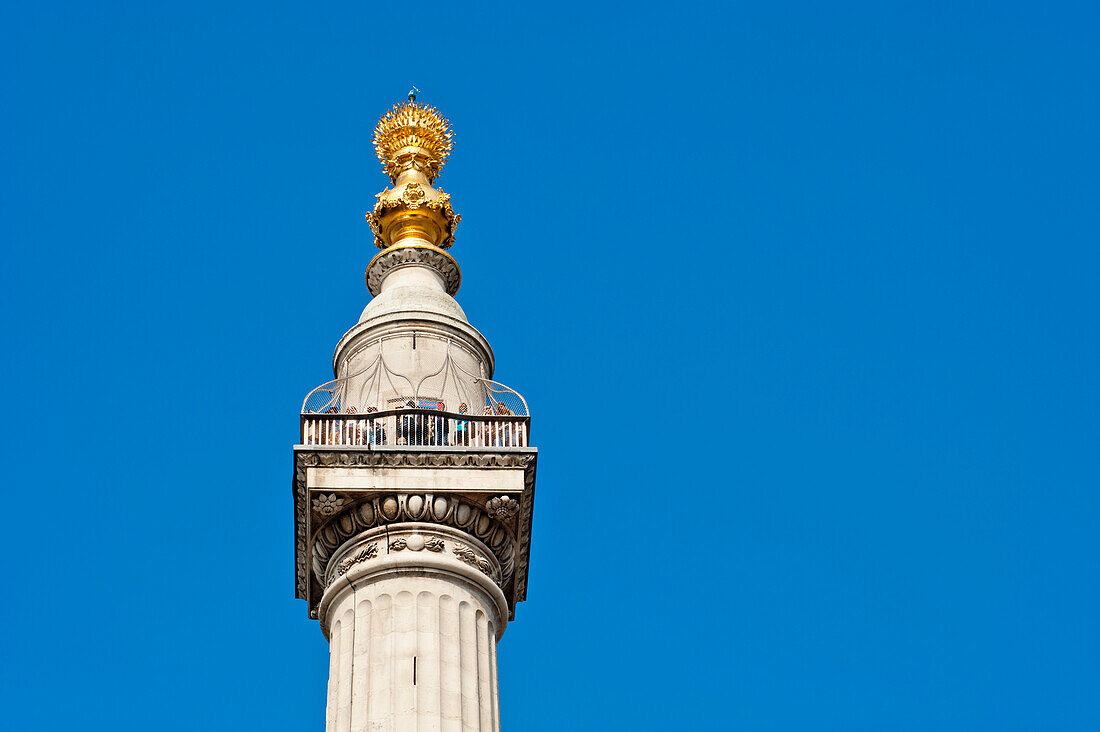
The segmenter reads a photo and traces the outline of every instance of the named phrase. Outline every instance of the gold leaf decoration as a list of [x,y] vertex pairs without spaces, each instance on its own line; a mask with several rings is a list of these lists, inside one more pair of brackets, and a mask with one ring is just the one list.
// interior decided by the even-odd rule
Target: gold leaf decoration
[[434,174],[445,164],[453,146],[454,133],[451,124],[432,106],[415,102],[408,102],[395,106],[381,118],[374,130],[374,145],[377,156],[387,173],[392,175],[407,148],[419,148],[427,153],[428,161]]

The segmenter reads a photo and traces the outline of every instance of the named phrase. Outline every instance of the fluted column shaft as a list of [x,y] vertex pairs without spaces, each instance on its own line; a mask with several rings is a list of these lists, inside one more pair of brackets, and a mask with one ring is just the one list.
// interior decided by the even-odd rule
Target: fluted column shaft
[[[326,732],[406,732],[430,730],[442,732],[499,732],[496,643],[502,630],[500,598],[494,597],[492,579],[458,559],[452,546],[470,546],[447,536],[444,550],[404,550],[375,556],[356,565],[329,588],[322,603],[330,644],[330,668],[326,723]],[[361,539],[343,554],[349,556],[368,542]],[[392,532],[383,539],[384,545],[394,541]]]

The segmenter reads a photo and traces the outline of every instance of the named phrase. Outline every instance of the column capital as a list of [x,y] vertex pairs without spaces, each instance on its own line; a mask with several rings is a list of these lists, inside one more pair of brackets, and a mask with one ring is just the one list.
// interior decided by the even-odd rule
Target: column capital
[[[410,522],[432,525],[435,532],[465,541],[475,553],[484,553],[492,571],[485,573],[506,598],[506,618],[514,617],[515,604],[526,598],[537,450],[533,448],[495,448],[491,451],[456,448],[419,448],[415,450],[359,447],[319,448],[296,445],[294,483],[297,596],[307,600],[310,615],[316,617],[322,597],[340,573],[338,568],[349,558],[348,547],[377,529],[393,531]],[[380,544],[375,550],[380,557],[389,553]]]
[[408,522],[381,526],[356,536],[343,544],[333,556],[326,571],[326,588],[319,604],[317,614],[323,631],[328,637],[331,609],[345,594],[376,580],[387,578],[405,572],[425,576],[443,576],[454,582],[465,583],[486,596],[486,606],[494,609],[497,617],[493,619],[497,641],[503,635],[509,612],[508,602],[500,587],[501,565],[492,551],[483,543],[465,532],[445,526],[421,522]]

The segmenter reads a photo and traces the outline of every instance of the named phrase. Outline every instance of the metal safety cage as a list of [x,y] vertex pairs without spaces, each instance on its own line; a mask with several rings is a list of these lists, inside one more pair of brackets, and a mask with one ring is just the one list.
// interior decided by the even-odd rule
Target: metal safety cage
[[410,400],[414,407],[447,410],[457,413],[465,406],[465,413],[489,416],[529,416],[527,401],[515,390],[501,383],[470,372],[453,357],[450,340],[437,368],[422,376],[405,374],[392,368],[387,361],[384,346],[385,337],[366,344],[365,348],[377,345],[379,353],[365,365],[355,371],[317,386],[306,395],[301,408],[301,413],[345,413],[349,408],[354,413],[364,413],[370,408],[380,411],[407,406]]
[[403,445],[493,447],[528,446],[530,410],[524,397],[506,385],[469,372],[453,357],[450,340],[438,367],[421,376],[404,374],[390,367],[385,356],[384,337],[365,345],[378,347],[377,355],[364,366],[353,372],[319,385],[307,394],[302,405],[302,445]]

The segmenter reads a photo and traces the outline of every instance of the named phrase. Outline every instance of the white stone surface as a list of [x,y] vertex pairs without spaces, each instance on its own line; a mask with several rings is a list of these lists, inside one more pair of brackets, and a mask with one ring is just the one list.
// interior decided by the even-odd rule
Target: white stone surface
[[[371,340],[365,335],[356,339],[354,347],[340,350],[335,372],[347,377],[346,401],[362,412],[371,406],[381,410],[397,408],[416,393],[425,398],[442,399],[455,412],[462,401],[475,407],[485,404],[486,394],[484,385],[477,382],[477,377],[487,377],[492,369],[485,353],[469,332],[441,328],[438,322],[421,321],[416,327],[384,329]],[[380,356],[384,364],[385,377],[377,371]]]
[[331,490],[426,491],[436,492],[465,491],[522,492],[524,485],[524,472],[522,468],[510,469],[444,468],[386,468],[312,467],[307,469],[307,483],[310,489]]
[[[503,630],[504,597],[482,572],[456,559],[452,547],[462,532],[434,533],[424,524],[408,530],[396,525],[385,531],[373,531],[347,548],[345,556],[373,542],[387,544],[399,536],[405,539],[405,549],[362,560],[329,588],[323,599],[321,621],[330,639],[330,672],[327,703],[326,732],[340,732],[436,730],[440,732],[495,732],[500,730],[496,643]],[[426,550],[423,535],[430,534],[447,545],[443,551]]]
[[360,322],[365,322],[377,317],[396,312],[407,312],[414,311],[440,314],[463,321],[467,319],[462,309],[454,298],[447,294],[443,281],[439,274],[431,267],[420,265],[407,265],[388,272],[383,280],[380,294],[369,302],[360,318]]
[[[494,359],[488,341],[470,324],[458,303],[446,290],[440,275],[429,266],[409,263],[389,271],[383,279],[380,293],[368,303],[358,323],[341,338],[334,354],[333,367],[336,378],[348,378],[348,404],[361,409],[373,407],[383,410],[395,407],[394,400],[412,395],[419,389],[420,396],[442,399],[454,410],[462,400],[475,409],[484,404],[485,391],[475,378],[492,378]],[[372,365],[381,353],[384,357],[386,369],[402,376],[371,383]],[[441,368],[449,357],[459,368],[441,372]],[[463,382],[461,388],[454,384],[448,389],[447,380]],[[437,383],[432,383],[431,376],[438,374]]]

